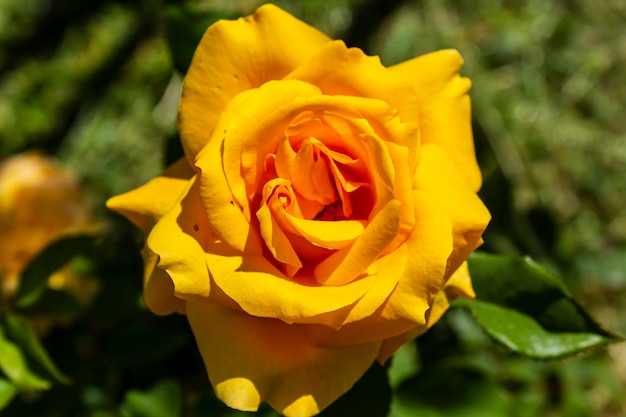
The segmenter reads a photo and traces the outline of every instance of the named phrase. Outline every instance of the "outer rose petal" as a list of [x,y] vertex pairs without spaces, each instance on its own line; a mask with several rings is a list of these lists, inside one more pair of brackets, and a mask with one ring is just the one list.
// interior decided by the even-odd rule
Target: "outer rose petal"
[[147,307],[154,313],[158,315],[167,315],[175,312],[185,314],[185,301],[175,296],[173,282],[167,273],[156,266],[158,262],[158,256],[156,255],[146,247],[142,251],[142,256],[144,260],[144,288],[143,297]]
[[442,50],[417,57],[391,67],[392,71],[403,75],[413,83],[418,97],[418,106],[419,122],[422,144],[435,144],[442,147],[450,156],[452,160],[461,172],[473,191],[477,191],[480,187],[482,181],[480,171],[476,161],[472,133],[470,100],[467,93],[471,85],[470,79],[459,77],[459,70],[463,62],[459,53],[455,50]]
[[299,65],[319,48],[330,40],[327,36],[273,5],[266,5],[259,8],[254,15],[235,21],[220,21],[209,27],[197,48],[193,59],[185,78],[179,112],[179,127],[184,150],[190,162],[206,143],[216,123],[217,119],[230,100],[239,92],[257,87],[270,80],[281,79]]
[[123,215],[146,233],[148,233],[160,218],[168,212],[181,197],[181,193],[186,189],[189,180],[195,173],[184,157],[183,157],[169,167],[159,176],[140,187],[123,194],[112,197],[106,203],[108,208]]
[[[187,188],[189,184],[189,180],[195,173],[184,157],[169,167],[159,176],[140,187],[124,194],[113,197],[107,201],[107,207],[122,214],[147,233],[151,230],[158,221],[180,201],[182,194]],[[175,296],[173,282],[166,272],[156,266],[159,258],[146,246],[142,251],[144,262],[144,300],[149,309],[156,314],[165,315],[175,312],[184,313],[185,308],[184,301]]]
[[428,192],[437,203],[441,210],[445,210],[453,221],[454,251],[449,260],[448,273],[455,271],[482,242],[482,235],[491,217],[489,212],[476,194],[469,188],[460,171],[452,162],[441,147],[433,145],[422,146],[422,160],[414,179],[415,187]]
[[475,294],[472,287],[467,262],[464,262],[454,273],[446,283],[443,289],[437,295],[427,316],[427,323],[406,333],[384,340],[378,355],[378,361],[383,364],[403,345],[419,336],[425,332],[439,320],[447,310],[451,301],[458,297],[474,298]]
[[206,264],[204,260],[204,250],[202,244],[207,241],[215,239],[215,235],[207,221],[199,199],[199,190],[198,179],[195,177],[187,182],[187,188],[184,192],[184,197],[175,203],[172,209],[160,219],[148,236],[147,241],[148,248],[159,257],[158,267],[166,271],[173,281],[176,295],[181,298],[208,298],[211,291],[211,282]]
[[212,384],[219,399],[234,408],[249,411],[256,411],[261,401],[265,401],[288,417],[307,417],[317,414],[350,388],[372,364],[381,345],[380,341],[352,346],[327,348],[313,346],[309,341],[304,326],[286,324],[278,320],[253,317],[246,314],[199,302],[188,302],[187,314]]

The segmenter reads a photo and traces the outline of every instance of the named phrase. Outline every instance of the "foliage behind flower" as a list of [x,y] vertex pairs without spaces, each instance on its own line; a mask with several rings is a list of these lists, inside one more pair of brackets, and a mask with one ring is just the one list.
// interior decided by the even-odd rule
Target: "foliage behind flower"
[[204,35],[185,79],[178,120],[185,157],[143,187],[109,200],[109,207],[125,215],[146,232],[144,294],[146,303],[156,314],[187,313],[217,397],[233,408],[255,411],[262,400],[288,416],[310,416],[319,412],[351,387],[376,359],[383,364],[400,346],[424,332],[439,319],[455,296],[474,296],[465,260],[479,244],[490,215],[476,195],[482,180],[475,159],[470,119],[469,82],[457,74],[463,61],[455,50],[438,51],[386,69],[377,59],[331,39],[270,4],[245,19],[216,22]]

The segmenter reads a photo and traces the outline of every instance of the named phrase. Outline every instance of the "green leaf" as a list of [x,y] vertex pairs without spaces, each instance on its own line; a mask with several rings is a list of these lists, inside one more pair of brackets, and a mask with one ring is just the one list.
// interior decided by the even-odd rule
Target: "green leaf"
[[418,372],[420,368],[420,364],[418,350],[415,343],[407,343],[398,350],[393,356],[388,371],[389,382],[391,387],[395,388],[401,384],[404,380]]
[[17,393],[17,388],[11,382],[4,378],[0,378],[0,410],[6,407]]
[[31,372],[28,366],[27,360],[17,344],[12,341],[5,336],[4,328],[0,327],[0,368],[14,385],[21,390],[33,390],[46,389],[50,387],[50,382]]
[[391,405],[390,417],[499,417],[512,415],[509,402],[504,392],[499,386],[497,382],[478,370],[459,366],[439,366],[426,368],[416,376],[404,382],[396,392]]
[[161,381],[149,390],[145,391],[133,390],[129,390],[125,396],[125,401],[122,407],[123,412],[132,417],[171,417],[180,415],[182,406],[182,395],[180,387],[175,381]]
[[477,296],[476,300],[458,299],[452,305],[469,308],[475,318],[488,335],[515,352],[535,358],[548,359],[574,354],[589,348],[606,344],[620,340],[618,337],[605,330],[579,305],[575,301],[558,278],[530,259],[521,257],[475,253],[469,260],[470,272]]
[[19,316],[12,314],[5,314],[3,323],[7,336],[17,344],[24,353],[30,368],[34,371],[48,379],[53,379],[65,384],[70,382],[69,378],[61,373],[51,359],[41,344],[26,320]]
[[19,281],[19,286],[16,293],[14,302],[17,307],[26,307],[31,305],[36,302],[43,293],[46,288],[48,280],[51,275],[70,261],[74,256],[87,254],[91,252],[96,237],[91,235],[74,235],[61,238],[51,243],[30,262],[21,274]]
[[541,359],[556,358],[580,352],[589,348],[606,344],[612,341],[598,334],[586,332],[551,332],[546,330],[532,317],[514,310],[479,300],[463,300],[459,301],[458,305],[468,307],[481,327],[495,340],[515,352],[528,356]]

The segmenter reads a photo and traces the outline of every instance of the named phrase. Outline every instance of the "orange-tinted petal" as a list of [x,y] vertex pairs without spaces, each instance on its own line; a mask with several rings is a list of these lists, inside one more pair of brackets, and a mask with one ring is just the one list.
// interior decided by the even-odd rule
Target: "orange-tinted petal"
[[[203,172],[203,183],[207,182],[207,197],[205,201],[208,216],[227,218],[217,204],[221,201],[229,202],[225,198],[229,194],[249,223],[251,217],[249,203],[260,190],[265,181],[269,155],[276,154],[275,168],[282,174],[296,172],[295,163],[298,155],[291,155],[284,139],[292,121],[298,122],[298,117],[304,115],[345,120],[342,136],[317,138],[321,143],[329,148],[342,149],[351,159],[363,159],[359,164],[367,167],[372,174],[369,180],[374,183],[377,202],[373,215],[388,202],[393,192],[394,162],[389,157],[385,138],[397,135],[402,138],[402,143],[417,143],[415,126],[394,120],[396,113],[382,100],[342,96],[322,96],[316,87],[298,80],[283,80],[266,83],[257,90],[246,92],[243,97],[238,96],[223,114],[209,143],[198,156],[196,164]],[[243,231],[235,233],[242,226],[233,218],[224,231],[216,230],[230,244],[242,251],[240,242],[236,247],[228,235],[247,236]],[[299,191],[297,186],[304,186],[292,177],[292,183],[297,192],[309,195],[308,191],[314,194],[316,190],[312,187]],[[352,185],[345,181],[347,189]],[[231,210],[226,207],[223,212]],[[337,143],[337,137],[342,139]]]
[[344,140],[354,147],[356,142],[367,150],[361,153],[361,162],[367,166],[374,185],[373,190],[377,195],[377,201],[373,209],[374,213],[387,202],[386,193],[392,190],[394,196],[401,201],[400,220],[399,230],[394,241],[385,251],[387,253],[395,249],[405,240],[413,227],[414,217],[414,210],[410,195],[412,184],[412,178],[417,164],[419,137],[416,126],[410,123],[402,123],[393,110],[385,103],[378,100],[341,97],[363,118],[341,117],[330,112],[325,118],[337,131],[341,133]]
[[352,281],[361,275],[385,249],[397,234],[399,224],[400,200],[391,200],[376,215],[357,239],[351,246],[336,252],[318,264],[315,268],[315,278],[320,285],[343,285]]
[[419,122],[422,144],[435,144],[445,149],[473,191],[477,191],[482,183],[481,174],[476,161],[471,124],[471,112],[470,99],[467,93],[471,86],[469,79],[460,77],[459,72],[463,62],[459,53],[455,50],[442,50],[415,58],[391,67],[392,71],[402,75],[412,83],[417,95]]
[[248,411],[256,411],[261,401],[265,401],[287,417],[307,417],[317,414],[350,388],[360,378],[373,362],[379,349],[380,341],[353,346],[326,348],[314,346],[310,343],[304,325],[289,325],[277,320],[253,317],[246,314],[198,302],[189,302],[187,308],[189,320],[207,369],[210,380],[219,399],[231,407]]
[[303,266],[286,233],[281,227],[284,223],[284,218],[286,214],[284,209],[282,199],[286,199],[290,200],[294,199],[289,181],[281,178],[276,178],[266,183],[263,189],[263,198],[261,206],[257,212],[257,217],[259,221],[260,231],[267,247],[277,261],[286,264],[290,278]]
[[305,60],[330,39],[323,34],[273,5],[266,5],[259,8],[253,15],[234,21],[220,21],[209,27],[197,48],[184,81],[179,113],[179,127],[184,149],[189,160],[193,161],[196,155],[206,144],[219,116],[232,98],[239,92],[257,87],[270,80],[281,79]]
[[279,82],[271,82],[256,90],[251,90],[236,97],[219,120],[217,130],[212,136],[210,141],[197,156],[196,165],[201,171],[201,193],[207,216],[217,235],[234,249],[251,254],[262,254],[263,248],[261,236],[250,224],[253,220],[254,211],[249,207],[250,199],[260,190],[263,183],[263,172],[267,154],[274,152],[288,120],[282,112],[282,108],[293,103],[294,97],[319,94],[317,89],[303,82],[292,81],[287,83]]
[[159,176],[140,187],[123,194],[112,197],[106,203],[108,208],[123,215],[141,229],[148,233],[160,218],[168,212],[181,197],[181,193],[187,187],[188,181],[195,173],[184,157],[169,167]]
[[[381,258],[381,267],[395,267],[387,261],[403,264],[403,269],[397,268],[394,272],[402,274],[392,292],[375,312],[359,321],[349,322],[357,317],[360,302],[354,307],[355,312],[353,316],[347,316],[345,325],[337,331],[324,326],[310,326],[309,330],[312,340],[321,345],[343,345],[384,339],[396,336],[426,324],[428,311],[435,297],[443,286],[447,260],[452,250],[451,222],[446,213],[442,212],[424,191],[414,191],[416,217],[415,229],[406,243],[395,252]],[[368,294],[361,299],[365,308],[370,301],[379,302],[375,292],[370,300]],[[386,290],[383,286],[378,290]]]
[[303,144],[293,159],[293,176],[291,177],[294,188],[303,196],[307,199],[312,201],[316,201],[323,205],[328,205],[337,200],[337,193],[330,168],[330,164],[327,158],[320,157],[320,149],[325,146],[315,139],[308,139]]

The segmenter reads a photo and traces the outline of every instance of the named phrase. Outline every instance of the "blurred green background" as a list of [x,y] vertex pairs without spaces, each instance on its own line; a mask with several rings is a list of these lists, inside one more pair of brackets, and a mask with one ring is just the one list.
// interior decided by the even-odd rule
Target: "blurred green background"
[[[214,400],[184,317],[154,317],[141,304],[140,234],[122,219],[105,212],[104,200],[146,182],[180,154],[176,128],[176,113],[182,80],[195,46],[207,26],[218,18],[233,18],[251,13],[261,2],[249,0],[168,1],[164,0],[0,0],[0,158],[35,148],[57,158],[79,176],[94,213],[110,224],[91,266],[104,288],[93,306],[69,326],[52,331],[43,342],[60,368],[74,379],[73,385],[55,387],[52,391],[19,395],[5,411],[7,416],[158,416],[245,415],[229,411]],[[463,74],[472,80],[473,121],[478,156],[484,176],[483,198],[494,215],[482,250],[531,256],[561,276],[582,304],[607,328],[626,335],[626,112],[626,1],[551,0],[423,0],[306,0],[274,2],[288,11],[330,35],[381,57],[382,63],[390,65],[433,50],[456,47],[465,59]],[[459,356],[476,365],[475,374],[464,374],[482,412],[447,410],[449,416],[626,416],[626,345],[621,343],[568,361],[541,363],[507,355],[493,346],[462,311],[454,311],[418,344],[421,353],[445,340]],[[391,386],[420,365],[414,354],[405,350],[396,359]],[[391,416],[411,415],[397,406],[392,406]]]

